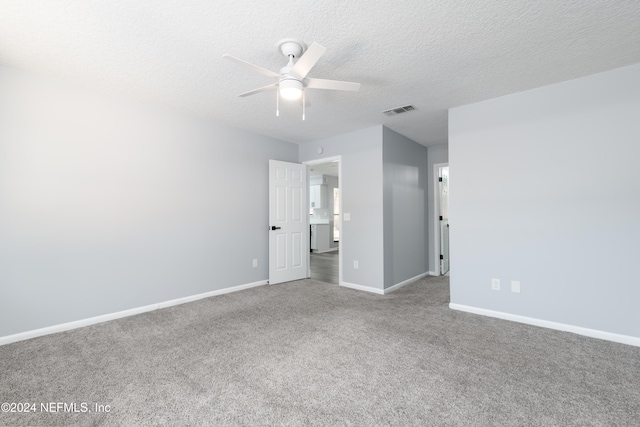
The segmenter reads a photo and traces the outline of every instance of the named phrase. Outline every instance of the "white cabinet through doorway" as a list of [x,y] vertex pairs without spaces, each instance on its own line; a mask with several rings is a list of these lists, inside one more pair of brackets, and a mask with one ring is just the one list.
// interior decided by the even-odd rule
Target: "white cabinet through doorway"
[[330,248],[330,235],[329,224],[311,224],[311,249],[315,252],[327,252]]
[[310,185],[310,207],[315,209],[324,208],[327,206],[327,185]]

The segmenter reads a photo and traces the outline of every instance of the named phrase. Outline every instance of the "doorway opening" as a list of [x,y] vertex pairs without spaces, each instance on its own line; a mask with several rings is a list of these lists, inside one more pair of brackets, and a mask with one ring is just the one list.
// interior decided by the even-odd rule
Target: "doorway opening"
[[449,232],[450,227],[449,222],[449,168],[448,163],[434,164],[434,193],[435,197],[434,210],[434,263],[436,271],[436,275],[449,275],[450,267]]
[[338,285],[342,282],[341,255],[340,247],[344,241],[341,217],[342,207],[341,180],[341,160],[339,156],[306,162],[307,167],[309,203],[309,278]]

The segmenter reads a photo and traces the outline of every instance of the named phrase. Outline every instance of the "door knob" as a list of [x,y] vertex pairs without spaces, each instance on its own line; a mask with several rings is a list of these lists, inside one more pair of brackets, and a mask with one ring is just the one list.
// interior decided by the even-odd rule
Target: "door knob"
[[277,230],[281,229],[281,227],[273,226],[271,226],[271,230]]

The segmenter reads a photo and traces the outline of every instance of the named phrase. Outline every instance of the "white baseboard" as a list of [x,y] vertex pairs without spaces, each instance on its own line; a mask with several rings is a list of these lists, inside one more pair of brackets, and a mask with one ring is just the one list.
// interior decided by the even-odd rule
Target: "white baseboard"
[[139,314],[159,309],[182,304],[210,297],[229,293],[260,286],[268,284],[266,280],[240,285],[239,285],[195,295],[162,302],[117,312],[60,324],[16,334],[0,337],[0,346],[37,337],[65,331],[108,321]]
[[427,275],[434,276],[439,276],[439,274],[438,274],[434,271],[429,271],[428,270]]
[[402,287],[414,282],[427,276],[429,272],[425,272],[414,277],[406,280],[402,282],[396,284],[388,288],[384,289],[383,293],[386,294],[397,290],[401,288]]
[[458,304],[450,303],[449,306],[451,309],[512,321],[542,327],[556,330],[569,332],[581,335],[634,346],[640,347],[640,337],[629,336],[565,324],[539,319],[507,313]]
[[367,286],[361,285],[345,282],[344,281],[339,285],[341,286],[357,290],[369,292],[381,295],[384,295],[384,290],[382,289],[374,288]]
[[426,272],[406,280],[402,282],[396,284],[388,288],[384,289],[373,288],[373,287],[344,282],[344,280],[341,284],[341,286],[357,290],[369,292],[381,295],[384,295],[390,293],[399,289],[402,287],[414,282],[428,275],[428,273]]

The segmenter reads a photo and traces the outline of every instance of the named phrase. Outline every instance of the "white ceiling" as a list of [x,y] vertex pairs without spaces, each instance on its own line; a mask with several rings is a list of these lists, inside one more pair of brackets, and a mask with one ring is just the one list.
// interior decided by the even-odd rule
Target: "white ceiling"
[[[2,0],[0,4],[0,64],[67,78],[95,88],[176,107],[223,124],[298,143],[382,124],[426,146],[447,143],[447,108],[454,107],[640,62],[640,0],[478,0],[474,1],[410,0],[383,1],[261,0],[147,0],[125,1],[47,0]],[[281,105],[281,117],[275,117],[275,94],[271,92],[240,99],[237,94],[271,83],[270,79],[220,58],[225,52],[277,72],[286,62],[276,49],[276,42],[285,37],[297,38],[309,44],[315,40],[328,49],[309,76],[362,83],[360,92],[308,91],[310,105],[305,122],[301,121],[300,105]],[[381,111],[411,103],[417,110],[389,118]]]

